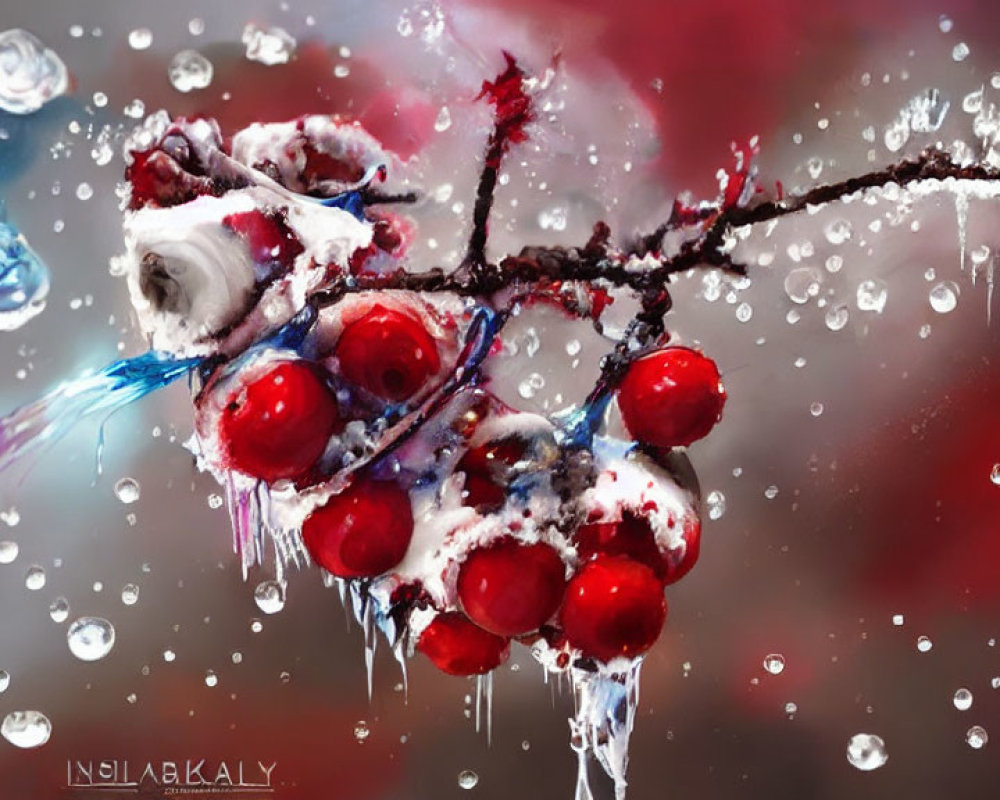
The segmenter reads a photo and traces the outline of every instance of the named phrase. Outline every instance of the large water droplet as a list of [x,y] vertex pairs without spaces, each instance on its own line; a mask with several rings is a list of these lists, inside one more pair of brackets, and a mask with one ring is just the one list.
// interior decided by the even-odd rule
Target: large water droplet
[[126,477],[119,480],[114,487],[114,492],[119,501],[126,505],[134,503],[140,498],[141,487],[138,481],[130,477]]
[[285,30],[279,27],[273,27],[265,29],[251,23],[246,25],[242,34],[242,41],[246,48],[246,59],[267,65],[286,64],[295,53],[297,44],[295,38]]
[[965,711],[972,707],[973,701],[973,696],[971,691],[966,688],[960,688],[954,692],[953,701],[955,708],[961,711]]
[[784,288],[787,295],[794,303],[804,304],[819,293],[820,285],[822,281],[822,273],[814,267],[800,267],[790,271],[784,281]]
[[218,682],[218,677],[216,673],[211,670],[207,670],[205,676],[204,680],[206,685],[211,688],[217,686]]
[[259,609],[266,614],[274,614],[279,612],[284,608],[285,602],[285,594],[284,589],[281,584],[276,581],[265,581],[258,584],[254,593],[254,599]]
[[923,635],[917,638],[917,648],[919,652],[925,653],[930,651],[933,646],[933,641],[928,637]]
[[0,735],[16,747],[27,749],[43,746],[49,739],[51,734],[51,724],[48,718],[40,712],[31,710],[25,711],[15,711],[8,714],[0,725]]
[[478,774],[471,770],[463,770],[458,775],[458,784],[462,789],[469,790],[473,789],[478,784],[479,778]]
[[825,315],[825,323],[828,329],[832,331],[838,331],[842,329],[847,325],[850,315],[849,310],[845,304],[839,304],[828,309]]
[[719,519],[724,515],[726,508],[726,500],[725,495],[720,491],[714,490],[708,494],[706,501],[706,505],[708,509],[709,518],[713,520]]
[[966,734],[966,741],[969,746],[974,749],[982,749],[988,742],[988,736],[987,731],[981,726],[977,725],[969,728]]
[[0,564],[10,564],[17,558],[19,551],[19,546],[15,541],[5,540],[0,542]]
[[99,660],[108,654],[114,646],[115,640],[115,630],[113,626],[108,620],[97,617],[82,617],[72,622],[67,631],[67,640],[71,653],[77,658],[83,661],[94,661]]
[[948,313],[955,309],[957,305],[960,289],[953,281],[943,281],[933,286],[930,291],[928,296],[929,302],[933,310],[942,314]]
[[847,747],[847,759],[851,765],[862,771],[871,771],[884,765],[888,759],[884,741],[877,735],[860,733],[854,735],[850,740]]
[[64,597],[60,596],[53,601],[49,607],[50,618],[55,622],[59,624],[65,622],[69,615],[70,611],[70,606],[68,600]]
[[139,51],[148,49],[151,45],[153,40],[153,36],[151,30],[147,28],[139,28],[131,31],[128,36],[128,42],[130,47],[135,50]]
[[26,588],[32,591],[37,591],[43,588],[46,582],[46,575],[44,570],[41,566],[33,565],[27,571],[25,577],[25,584]]
[[763,666],[766,671],[773,675],[778,675],[785,669],[785,660],[782,654],[768,654],[763,661]]
[[882,313],[886,304],[888,292],[886,283],[879,279],[868,279],[861,282],[858,286],[856,295],[857,307],[861,310]]
[[175,55],[168,68],[168,77],[171,83],[178,91],[186,93],[194,90],[206,88],[211,83],[214,71],[212,63],[200,53],[194,50],[184,50]]
[[0,109],[16,114],[27,114],[38,110],[47,102],[65,92],[68,87],[68,73],[65,65],[57,55],[32,34],[21,29],[12,29],[0,33]]

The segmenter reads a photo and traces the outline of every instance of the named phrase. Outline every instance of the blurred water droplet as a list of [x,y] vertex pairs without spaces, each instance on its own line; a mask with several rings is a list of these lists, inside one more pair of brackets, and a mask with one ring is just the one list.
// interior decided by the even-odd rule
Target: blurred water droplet
[[823,170],[823,160],[820,158],[815,156],[808,159],[806,163],[807,170],[811,178],[815,180],[819,178]]
[[213,687],[217,686],[218,682],[218,676],[211,670],[207,670],[205,676],[204,681],[207,687]]
[[45,744],[50,738],[52,726],[48,718],[40,712],[32,710],[25,711],[14,711],[8,714],[0,725],[0,734],[14,746],[25,749],[39,747]]
[[256,604],[261,611],[268,615],[278,613],[284,608],[285,602],[285,591],[281,584],[273,580],[259,583],[256,588],[254,593],[254,597]]
[[37,591],[43,588],[46,582],[46,574],[44,569],[38,565],[33,565],[27,571],[25,577],[25,584],[26,588],[32,591]]
[[189,33],[193,36],[199,36],[203,34],[205,29],[205,23],[203,19],[199,18],[192,18],[188,24]]
[[708,509],[709,518],[713,520],[719,519],[725,514],[726,506],[726,500],[725,495],[720,491],[714,490],[708,494],[706,501],[706,505]]
[[65,92],[69,84],[66,66],[55,52],[49,49],[34,35],[21,29],[12,29],[0,33],[0,109],[15,114],[28,114],[38,110],[46,103]]
[[871,771],[884,765],[888,759],[885,743],[879,736],[872,734],[859,733],[852,736],[847,747],[847,760],[853,766],[862,771]]
[[435,131],[439,132],[443,132],[450,128],[452,121],[450,111],[448,106],[442,106],[437,115],[434,124]]
[[886,304],[888,293],[887,285],[881,279],[867,279],[859,283],[856,294],[857,307],[863,311],[874,311],[881,314]]
[[752,306],[748,303],[744,301],[737,306],[736,311],[736,317],[739,322],[744,323],[748,322],[752,318],[753,312]]
[[837,331],[841,330],[847,325],[850,315],[848,307],[844,304],[839,304],[828,309],[825,315],[825,323],[827,328],[832,331]]
[[778,675],[785,669],[785,660],[782,654],[768,654],[763,661],[763,666],[766,671],[773,675]]
[[131,31],[128,36],[128,42],[130,47],[134,50],[140,51],[148,49],[151,45],[153,40],[153,36],[151,30],[147,28],[139,28]]
[[50,618],[55,622],[59,624],[65,622],[69,615],[70,611],[70,606],[68,600],[64,597],[58,597],[50,603],[49,610]]
[[462,789],[469,790],[473,789],[478,784],[479,778],[478,774],[471,770],[463,770],[458,775],[458,784]]
[[131,693],[126,696],[126,701],[130,704],[135,704],[137,701],[137,696],[135,693]]
[[251,23],[246,25],[242,34],[242,43],[246,46],[245,55],[248,60],[267,65],[285,64],[294,56],[297,44],[295,38],[285,30],[279,27],[263,28]]
[[84,201],[90,199],[93,195],[93,190],[90,184],[82,181],[77,187],[76,194],[77,199]]
[[368,739],[371,731],[366,721],[360,720],[355,725],[353,733],[356,740],[360,743],[362,743]]
[[15,541],[5,540],[0,542],[0,564],[10,564],[17,558],[19,551],[19,546]]
[[837,254],[833,254],[827,258],[825,264],[827,271],[833,274],[839,272],[843,265],[843,257]]
[[810,413],[813,417],[817,417],[821,416],[824,410],[824,405],[819,402],[813,402],[810,406]]
[[943,33],[947,33],[951,31],[953,26],[953,22],[951,18],[944,14],[939,16],[938,27],[939,25],[939,30]]
[[895,614],[892,618],[892,624],[898,627],[903,625],[905,620],[903,614]]
[[766,499],[770,500],[775,498],[778,494],[779,490],[777,486],[772,484],[765,488],[763,493]]
[[10,681],[10,677],[9,673],[4,670],[0,670],[0,693],[3,693],[9,687]]
[[853,231],[851,223],[845,219],[835,219],[828,223],[825,227],[824,231],[827,241],[835,245],[840,245],[851,239]]
[[1000,676],[994,676],[991,680],[990,684],[992,689],[1000,689]]
[[969,93],[963,98],[962,105],[963,111],[970,114],[976,114],[982,110],[984,91],[984,87],[980,87],[979,89]]
[[991,482],[995,485],[1000,485],[1000,463],[995,463],[992,469],[990,474],[990,478]]
[[567,218],[568,212],[565,207],[556,207],[549,209],[544,209],[538,213],[538,225],[543,230],[564,231],[567,226]]
[[784,281],[784,288],[789,299],[798,304],[803,304],[808,302],[810,298],[814,297],[818,294],[822,280],[822,273],[814,267],[800,267],[789,271]]
[[919,652],[925,653],[930,651],[933,647],[933,643],[929,637],[925,636],[920,636],[917,640],[917,648]]
[[214,69],[212,63],[201,54],[194,50],[182,50],[174,56],[168,68],[168,77],[174,88],[183,93],[205,88],[210,85],[213,77]]
[[961,711],[965,711],[972,707],[973,701],[973,694],[968,688],[960,688],[954,693],[953,702],[955,708]]
[[168,663],[172,662],[176,659],[176,655],[174,651],[168,649],[164,650],[162,656],[164,661]]
[[911,99],[906,107],[909,113],[909,126],[912,131],[918,133],[930,133],[939,130],[942,125],[950,107],[950,103],[937,88],[928,88]]
[[141,487],[138,481],[129,477],[118,480],[114,486],[114,492],[119,501],[126,505],[134,503],[140,498]]
[[974,749],[982,749],[988,742],[988,735],[986,730],[981,726],[976,725],[969,728],[966,734],[966,741],[969,746]]
[[960,42],[955,45],[952,51],[952,57],[954,61],[959,62],[964,61],[970,54],[970,50],[968,46],[965,42]]
[[72,622],[67,631],[67,640],[70,651],[77,658],[83,661],[94,661],[99,660],[108,654],[114,646],[115,640],[115,630],[113,626],[108,620],[97,617],[82,617]]
[[797,704],[794,702],[786,702],[784,709],[786,714],[790,717],[794,717],[798,710]]
[[239,651],[234,651],[231,656],[232,664],[238,664],[242,663],[243,659],[243,654]]
[[953,281],[943,281],[933,286],[930,291],[928,297],[932,309],[938,313],[943,314],[951,312],[957,305],[960,289]]
[[926,339],[930,336],[932,329],[930,324],[925,324],[920,327],[918,334],[920,339]]
[[128,606],[134,605],[138,602],[139,596],[139,587],[135,584],[130,583],[125,585],[124,585],[121,591],[121,597],[122,603]]
[[335,77],[340,78],[347,78],[350,74],[350,67],[345,64],[337,64],[334,68],[333,73]]

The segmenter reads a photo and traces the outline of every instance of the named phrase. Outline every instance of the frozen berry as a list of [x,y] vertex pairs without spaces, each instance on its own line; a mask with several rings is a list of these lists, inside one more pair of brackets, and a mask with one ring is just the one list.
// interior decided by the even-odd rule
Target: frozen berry
[[658,638],[665,620],[667,608],[660,580],[648,566],[624,556],[602,556],[585,564],[569,583],[560,616],[561,623],[569,643],[584,655],[605,662],[620,656],[631,658],[646,652]]
[[314,366],[305,361],[289,360],[274,363],[259,377],[240,387],[222,410],[220,422],[220,437],[228,464],[231,468],[270,483],[303,476],[324,452],[330,438],[341,426],[335,397]]
[[462,565],[457,582],[458,594],[463,610],[473,622],[491,632],[505,636],[516,636],[538,630],[557,610],[565,590],[565,566],[555,549],[544,543],[522,544],[512,538],[505,538],[493,544],[473,550]]
[[524,457],[525,447],[524,443],[514,438],[509,438],[501,441],[489,443],[467,451],[459,461],[455,469],[465,474],[463,504],[474,507],[481,511],[488,512],[497,510],[505,503],[507,480],[506,471]]
[[327,502],[313,511],[306,519],[302,528],[302,536],[307,549],[314,560],[332,574],[346,578],[374,577],[395,567],[404,557],[410,542],[414,525],[408,492],[396,483],[361,477],[339,494],[331,496]]
[[404,312],[391,309],[376,303],[367,313],[346,325],[336,345],[335,354],[339,360],[341,372],[346,380],[389,402],[402,402],[410,398],[422,388],[428,379],[439,371],[440,363],[437,348],[433,338],[418,319]]
[[689,348],[673,347],[650,353],[631,364],[618,389],[618,402],[626,428],[635,440],[657,447],[686,446],[708,434],[720,417],[726,397],[717,367],[712,360]]
[[486,631],[471,622],[459,612],[448,612],[437,615],[422,633],[416,648],[428,657],[439,669],[448,674],[461,676],[487,673],[504,662],[509,657],[509,639]]
[[700,554],[700,542],[701,524],[697,516],[691,515],[685,518],[682,536],[686,547],[668,551],[664,556],[665,572],[662,577],[664,584],[671,584],[680,580],[695,566]]
[[303,248],[279,215],[267,215],[257,210],[225,216],[222,223],[246,241],[255,262],[262,265],[277,263],[286,269],[291,267],[296,256],[303,252]]

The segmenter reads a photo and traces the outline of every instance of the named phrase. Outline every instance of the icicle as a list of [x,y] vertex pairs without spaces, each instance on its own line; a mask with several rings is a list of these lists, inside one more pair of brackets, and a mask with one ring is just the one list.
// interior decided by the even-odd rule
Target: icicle
[[373,672],[374,658],[377,645],[374,604],[370,600],[364,604],[362,627],[363,626],[365,658],[368,697],[370,703],[373,696]]
[[[642,662],[640,658],[631,662],[623,672],[591,672],[575,669],[572,674],[576,714],[570,725],[574,741],[579,737],[584,748],[590,750],[614,783],[616,800],[624,800],[627,785],[626,776],[629,738],[632,730],[638,701],[639,677]],[[579,784],[577,797],[588,798],[589,794],[581,795]]]
[[964,273],[965,267],[968,213],[969,207],[969,195],[960,190],[956,190],[955,195],[955,205],[957,221],[960,256],[960,268]]
[[588,762],[588,742],[584,732],[584,726],[576,719],[570,719],[571,738],[570,743],[571,747],[577,755],[578,767],[574,800],[593,800],[593,795],[589,785]]
[[392,648],[393,654],[400,668],[404,697],[404,705],[408,705],[408,675],[404,640],[400,639]]
[[481,730],[481,711],[483,687],[483,675],[477,675],[476,682],[475,715],[475,729],[478,734]]
[[994,284],[994,259],[991,254],[987,269],[986,281],[987,287],[987,321],[988,327],[991,323],[992,300]]
[[492,718],[493,696],[493,684],[494,672],[490,671],[485,677],[484,686],[486,705],[487,744],[491,747],[492,739]]
[[255,545],[256,533],[261,524],[256,491],[256,481],[247,479],[234,473],[229,473],[226,480],[226,497],[234,538],[234,551],[240,559],[243,579],[247,580],[250,567],[259,562]]

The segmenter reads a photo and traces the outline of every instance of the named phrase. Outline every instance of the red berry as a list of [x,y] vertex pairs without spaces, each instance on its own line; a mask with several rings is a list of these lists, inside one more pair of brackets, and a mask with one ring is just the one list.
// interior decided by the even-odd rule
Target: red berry
[[505,503],[507,480],[506,471],[524,457],[525,444],[517,439],[510,438],[497,442],[489,443],[467,451],[457,463],[455,470],[465,473],[463,504],[485,512],[497,511]]
[[334,395],[312,365],[304,361],[283,361],[275,363],[259,377],[244,385],[232,396],[222,412],[220,422],[220,438],[230,467],[269,483],[303,476],[324,452],[330,438],[341,426]]
[[643,357],[631,364],[618,390],[618,402],[626,428],[634,439],[658,447],[685,446],[707,435],[720,417],[726,397],[716,365],[712,360],[691,349],[676,347],[657,351]]
[[473,550],[462,565],[457,582],[458,594],[463,609],[471,620],[488,631],[505,636],[516,636],[538,630],[557,610],[565,590],[565,567],[558,553],[545,543],[522,544],[512,538],[504,538],[491,545]]
[[313,560],[333,574],[345,578],[375,577],[395,567],[405,557],[414,527],[410,499],[406,490],[392,482],[361,477],[339,494],[330,497],[326,503],[313,511],[304,522],[302,529],[303,540]]
[[252,257],[257,264],[265,265],[277,262],[287,269],[291,267],[296,256],[303,252],[303,248],[279,215],[267,215],[257,210],[225,216],[221,222],[246,241]]
[[665,620],[667,608],[660,581],[649,567],[624,556],[602,556],[585,564],[569,583],[560,616],[560,620],[569,643],[585,655],[605,662],[620,656],[632,658],[647,651],[658,638]]
[[453,611],[437,615],[422,633],[416,648],[428,657],[439,669],[448,674],[461,676],[487,673],[504,662],[509,657],[509,639],[490,633],[475,625],[460,613]]
[[439,371],[440,363],[436,345],[433,338],[418,319],[406,313],[375,304],[367,313],[346,325],[334,349],[343,375],[350,382],[387,401],[400,402],[407,400],[423,387],[427,380]]

